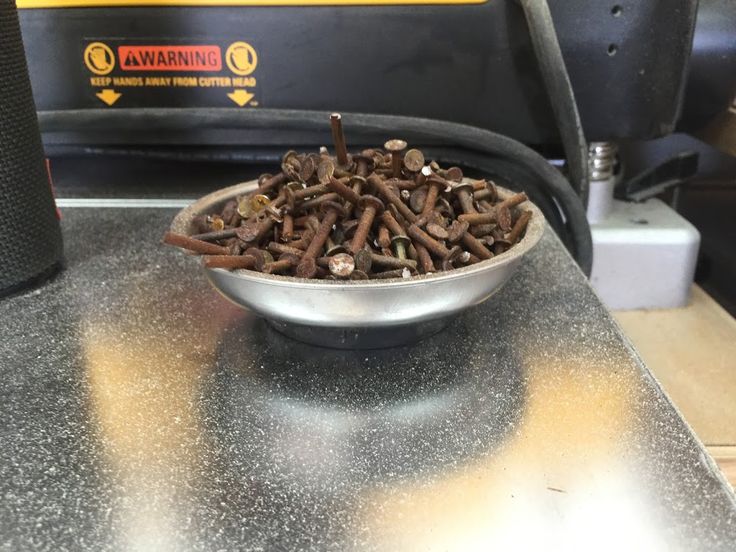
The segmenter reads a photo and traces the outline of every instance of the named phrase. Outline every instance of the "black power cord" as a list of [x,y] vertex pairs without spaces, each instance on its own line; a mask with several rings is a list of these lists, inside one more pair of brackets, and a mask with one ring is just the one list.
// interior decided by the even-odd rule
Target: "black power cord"
[[550,101],[568,162],[571,183],[578,193],[584,206],[587,205],[589,184],[588,161],[588,148],[582,127],[574,94],[559,44],[547,0],[520,0],[528,25],[533,47],[538,64]]
[[[590,230],[583,205],[563,175],[536,152],[517,141],[490,131],[456,123],[409,117],[343,113],[343,124],[347,135],[381,134],[389,138],[398,134],[417,140],[437,141],[457,146],[485,157],[489,166],[513,167],[516,174],[544,186],[555,199],[563,213],[570,238],[564,240],[585,274],[589,276],[592,262],[592,244]],[[236,129],[246,132],[254,130],[278,130],[325,131],[330,113],[311,111],[271,109],[205,108],[132,108],[121,110],[76,110],[39,112],[39,122],[43,132],[78,131],[138,131],[144,128],[151,133],[173,131],[181,133],[198,132],[204,129]]]

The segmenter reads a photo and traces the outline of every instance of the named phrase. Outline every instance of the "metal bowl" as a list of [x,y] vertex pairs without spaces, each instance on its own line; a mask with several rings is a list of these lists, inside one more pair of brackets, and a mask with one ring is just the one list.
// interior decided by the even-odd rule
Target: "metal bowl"
[[[514,273],[524,255],[537,244],[545,229],[544,217],[537,207],[528,201],[516,207],[533,212],[524,237],[508,251],[489,260],[455,270],[403,279],[340,281],[324,280],[310,280],[243,270],[205,269],[211,284],[228,299],[261,315],[278,330],[300,341],[337,348],[371,348],[395,346],[426,337],[440,330],[458,313],[491,297]],[[257,189],[257,181],[250,181],[216,191],[200,199],[182,210],[172,221],[171,231],[191,235],[193,218],[197,215],[218,212],[228,200]],[[498,187],[500,197],[506,197],[513,192]]]

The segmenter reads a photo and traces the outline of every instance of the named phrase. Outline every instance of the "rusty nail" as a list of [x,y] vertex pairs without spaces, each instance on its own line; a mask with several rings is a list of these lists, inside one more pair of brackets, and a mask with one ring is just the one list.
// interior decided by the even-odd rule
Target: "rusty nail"
[[531,217],[531,211],[523,211],[517,220],[510,232],[506,238],[510,243],[512,245],[518,241],[529,222]]
[[507,239],[503,238],[496,238],[493,246],[494,250],[494,253],[497,255],[504,253],[511,244]]
[[325,194],[330,191],[326,184],[318,184],[316,185],[310,186],[293,191],[293,198],[296,200],[301,200]]
[[428,215],[435,207],[440,191],[446,187],[447,182],[436,175],[434,175],[427,180],[428,188],[421,215],[424,216]]
[[326,253],[325,251],[325,256],[329,257],[348,252],[348,248],[342,244],[334,244],[328,247]]
[[255,267],[258,271],[262,271],[265,264],[269,263],[274,261],[273,257],[270,252],[254,247],[250,247],[245,250],[245,255],[252,256],[255,260]]
[[485,183],[485,187],[481,189],[474,192],[474,197],[477,201],[484,200],[496,201],[498,198],[498,193],[497,189],[495,185],[492,181],[480,181]]
[[458,218],[458,220],[473,225],[477,225],[493,223],[499,223],[507,221],[510,226],[510,213],[508,207],[502,204],[498,204],[490,212],[462,214]]
[[402,152],[407,148],[407,144],[404,140],[396,139],[391,139],[384,144],[384,147],[391,155],[392,173],[395,178],[399,178],[401,174],[402,160]]
[[419,262],[422,269],[425,274],[430,273],[435,271],[434,263],[429,252],[425,247],[420,244],[415,244]]
[[461,238],[462,243],[474,254],[480,258],[485,260],[494,257],[490,250],[487,249],[484,243],[480,241],[471,234],[467,232]]
[[390,243],[392,247],[394,254],[400,259],[407,259],[407,248],[411,245],[411,241],[409,237],[405,235],[396,235],[391,238]]
[[501,205],[509,208],[509,209],[514,207],[528,200],[528,196],[525,192],[521,192],[512,195],[501,202],[496,206]]
[[315,260],[328,238],[333,226],[341,214],[344,215],[344,208],[338,203],[331,201],[327,201],[322,207],[324,215],[318,229],[304,253],[296,269],[297,276],[303,278],[312,278],[317,273]]
[[404,154],[403,163],[407,170],[411,172],[417,172],[421,170],[424,164],[425,160],[423,153],[417,149],[410,149]]
[[409,200],[409,205],[413,212],[419,214],[423,213],[423,210],[426,204],[428,193],[427,187],[420,187],[411,192]]
[[221,231],[224,229],[225,225],[224,221],[221,217],[216,215],[211,218],[210,223],[210,231]]
[[202,233],[189,236],[192,239],[210,242],[223,240],[235,237],[235,229],[227,229],[218,231]]
[[281,236],[284,241],[288,241],[291,240],[294,234],[294,220],[292,215],[287,213],[283,216],[282,230],[282,234]]
[[320,162],[317,168],[317,173],[318,179],[320,183],[326,183],[334,175],[335,171],[335,166],[331,159],[325,159]]
[[464,251],[460,247],[456,245],[450,249],[448,254],[441,262],[441,266],[443,271],[453,270],[455,261],[459,259]]
[[412,223],[418,218],[401,199],[398,195],[394,194],[393,192],[380,177],[374,174],[368,178],[368,182],[390,203],[394,205],[403,218]]
[[428,223],[426,226],[426,231],[429,235],[438,240],[445,240],[449,238],[449,234],[447,230],[438,224],[434,223]]
[[290,254],[299,257],[303,256],[304,252],[303,250],[286,245],[276,242],[269,242],[267,247],[270,252],[277,254]]
[[396,188],[403,192],[408,191],[410,192],[421,186],[416,180],[411,180],[393,179],[396,187]]
[[[262,175],[258,182],[259,186],[259,192],[264,194],[275,188],[280,185],[288,181],[288,176],[282,172],[274,176],[268,175]],[[265,176],[268,178],[263,178]]]
[[264,264],[261,271],[268,274],[276,274],[290,270],[293,267],[299,262],[299,258],[290,254],[285,254],[280,256],[278,261],[274,261]]
[[345,253],[341,253],[329,258],[328,266],[330,273],[339,278],[347,278],[352,274],[355,269],[355,259],[350,255]]
[[394,217],[388,209],[382,213],[381,217],[382,221],[393,235],[401,235],[405,232],[403,228]]
[[377,244],[383,249],[389,248],[391,244],[391,240],[388,228],[383,224],[378,227]]
[[498,227],[502,229],[505,232],[510,230],[511,226],[511,222],[512,218],[511,213],[509,208],[501,204],[496,210]]
[[354,155],[353,159],[356,164],[356,175],[364,178],[368,176],[370,168],[374,162],[372,157],[362,154],[358,155]]
[[307,156],[301,163],[299,174],[300,180],[304,182],[308,181],[314,174],[316,169],[315,158]]
[[378,266],[390,268],[405,268],[416,269],[417,265],[416,261],[408,259],[404,259],[371,253],[371,266]]
[[358,201],[358,205],[363,211],[350,244],[350,250],[354,255],[363,248],[371,226],[376,215],[384,212],[384,204],[377,197],[370,195],[362,195]]
[[302,212],[318,207],[322,204],[326,202],[335,202],[339,200],[340,196],[334,192],[330,192],[321,195],[313,199],[304,202],[298,206],[298,211]]
[[454,166],[447,169],[445,177],[448,180],[456,182],[461,182],[463,178],[463,171],[458,167]]
[[212,218],[208,215],[196,215],[192,221],[192,228],[196,234],[200,234],[210,232],[210,226],[209,222]]
[[355,269],[367,273],[371,270],[372,265],[372,261],[371,252],[362,248],[361,250],[354,255],[355,261]]
[[381,279],[404,278],[408,278],[412,275],[410,269],[406,268],[400,268],[383,272],[379,272],[371,274],[370,277],[372,279]]
[[462,182],[457,184],[453,185],[452,190],[457,196],[461,207],[464,213],[476,213],[477,211],[473,205],[472,184],[468,182]]
[[273,227],[274,221],[270,218],[266,218],[260,221],[251,220],[247,222],[242,226],[235,229],[236,235],[243,243],[259,242]]
[[221,217],[224,221],[226,226],[227,225],[233,226],[236,225],[240,218],[238,211],[237,212],[238,203],[235,199],[231,199],[233,200],[228,201],[222,210]]
[[235,256],[231,255],[212,255],[203,257],[203,263],[206,268],[240,269],[250,269],[254,268],[256,262],[255,258],[249,255],[239,255]]
[[413,225],[408,228],[407,232],[410,237],[418,242],[426,248],[431,253],[441,258],[445,258],[448,255],[449,251],[446,247],[423,231],[416,225]]
[[186,249],[193,252],[205,255],[229,255],[229,250],[228,248],[175,233],[169,231],[164,234],[163,243]]
[[292,241],[289,245],[294,248],[305,250],[308,246],[314,236],[314,232],[309,228],[305,228],[299,240]]
[[327,188],[333,192],[338,194],[349,203],[354,205],[358,203],[361,196],[352,189],[333,177],[326,183]]
[[345,139],[342,127],[341,115],[338,113],[331,113],[330,118],[332,136],[335,147],[336,154],[339,165],[344,167],[348,165],[349,162],[347,152]]
[[478,238],[482,238],[486,236],[491,232],[495,225],[489,224],[484,224],[482,225],[474,225],[468,230],[474,237]]
[[415,180],[417,186],[421,186],[426,183],[427,179],[432,176],[433,172],[430,166],[424,166],[418,174],[416,175]]

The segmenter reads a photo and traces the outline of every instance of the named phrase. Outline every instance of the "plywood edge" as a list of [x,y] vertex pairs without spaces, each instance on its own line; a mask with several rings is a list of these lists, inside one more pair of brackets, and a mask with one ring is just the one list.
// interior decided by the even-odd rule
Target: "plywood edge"
[[731,485],[732,487],[736,487],[736,445],[715,445],[713,446],[706,446],[708,452],[713,458],[724,475]]

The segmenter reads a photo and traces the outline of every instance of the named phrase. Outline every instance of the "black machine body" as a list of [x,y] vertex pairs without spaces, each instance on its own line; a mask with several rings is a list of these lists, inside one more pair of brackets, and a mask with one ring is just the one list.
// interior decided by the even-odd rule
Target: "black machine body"
[[[255,0],[224,6],[213,5],[162,7],[132,0],[116,7],[77,7],[83,3],[19,0],[20,16],[37,109],[42,112],[139,108],[285,108],[406,115],[463,123],[499,132],[535,146],[559,143],[550,103],[541,80],[522,9],[512,0],[448,0],[445,4],[417,5],[400,4],[324,5],[308,0],[297,6],[277,6]],[[550,7],[588,140],[652,139],[672,132],[681,118],[689,129],[703,127],[713,115],[725,108],[736,85],[736,40],[718,43],[732,51],[709,55],[713,43],[706,39],[736,17],[726,0],[685,0],[650,0],[643,2],[588,0],[549,0]],[[211,145],[280,143],[278,136],[227,131],[149,132],[145,129],[106,130],[103,115],[96,131],[70,129],[43,133],[46,146],[70,144]],[[699,96],[697,106],[681,114],[686,91]]]

